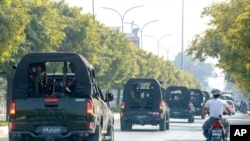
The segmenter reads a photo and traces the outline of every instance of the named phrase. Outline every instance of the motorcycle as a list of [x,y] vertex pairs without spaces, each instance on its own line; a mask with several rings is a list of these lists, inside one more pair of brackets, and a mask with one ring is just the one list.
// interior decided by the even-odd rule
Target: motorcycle
[[226,130],[223,125],[222,122],[222,121],[221,117],[217,117],[219,118],[215,118],[210,128],[209,133],[210,134],[209,141],[222,141],[224,140],[224,136],[226,132]]

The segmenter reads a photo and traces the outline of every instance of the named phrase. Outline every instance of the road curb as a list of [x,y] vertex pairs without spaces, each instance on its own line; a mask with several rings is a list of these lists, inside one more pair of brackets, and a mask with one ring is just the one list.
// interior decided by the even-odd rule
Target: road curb
[[0,126],[0,137],[3,137],[8,135],[8,126]]

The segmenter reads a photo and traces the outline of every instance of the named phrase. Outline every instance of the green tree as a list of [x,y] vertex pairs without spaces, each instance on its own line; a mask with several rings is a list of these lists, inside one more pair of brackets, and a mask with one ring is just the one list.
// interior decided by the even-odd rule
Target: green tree
[[249,70],[249,44],[248,46],[249,40],[248,41],[249,21],[250,17],[249,14],[249,10],[250,0],[233,0],[219,3],[215,3],[211,6],[204,9],[203,16],[211,17],[210,24],[211,28],[207,29],[202,35],[196,35],[194,39],[187,50],[188,54],[193,54],[197,58],[203,61],[209,57],[217,58],[219,60],[217,66],[224,70],[227,75],[226,79],[229,81],[234,82],[237,87],[247,96],[250,97],[249,93],[250,89],[248,85],[250,79]]

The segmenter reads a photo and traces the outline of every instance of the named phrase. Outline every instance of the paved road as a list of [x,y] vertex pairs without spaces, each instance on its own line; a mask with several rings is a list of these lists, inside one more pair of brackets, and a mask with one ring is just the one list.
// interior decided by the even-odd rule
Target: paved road
[[[205,120],[198,117],[195,118],[195,123],[187,123],[187,120],[181,119],[170,119],[170,130],[166,131],[159,131],[159,127],[157,126],[133,126],[133,130],[131,131],[125,132],[121,132],[120,129],[119,115],[115,115],[116,119],[115,124],[115,141],[204,141],[205,139],[202,134],[202,130],[201,127]],[[232,124],[238,124],[243,125],[250,124],[250,115],[242,115],[244,114],[236,113],[238,114],[228,117],[227,117],[231,125]],[[8,141],[7,135],[4,135],[6,136],[0,138],[0,141]]]

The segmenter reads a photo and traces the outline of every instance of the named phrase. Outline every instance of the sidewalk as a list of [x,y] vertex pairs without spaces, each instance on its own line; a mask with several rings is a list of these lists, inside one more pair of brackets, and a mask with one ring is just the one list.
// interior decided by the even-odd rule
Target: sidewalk
[[3,137],[7,136],[8,134],[8,127],[6,126],[0,126],[0,138]]

